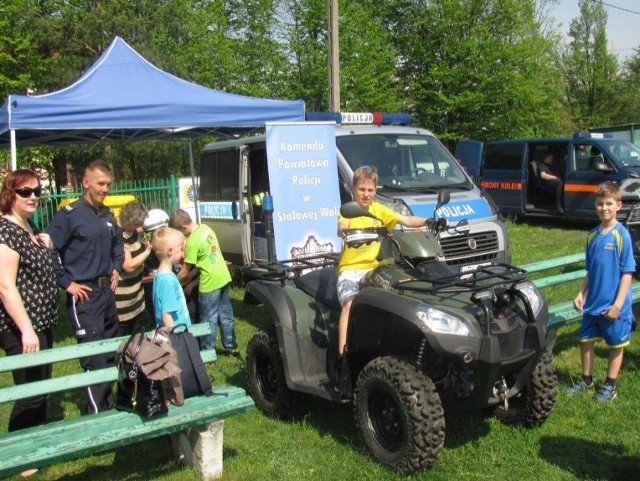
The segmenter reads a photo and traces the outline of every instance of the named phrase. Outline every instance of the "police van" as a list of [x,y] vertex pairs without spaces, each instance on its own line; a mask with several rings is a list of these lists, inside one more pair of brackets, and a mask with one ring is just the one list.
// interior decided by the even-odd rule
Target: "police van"
[[[618,213],[618,220],[626,224],[632,236],[637,260],[640,252],[640,148],[627,140],[616,138],[608,133],[575,133],[571,138],[543,138],[499,140],[485,144],[474,140],[465,140],[458,143],[455,154],[471,177],[490,195],[497,205],[503,217],[544,217],[597,223],[598,219],[594,204],[593,194],[599,184],[605,181],[620,183],[624,208]],[[561,209],[544,186],[540,177],[539,164],[549,155],[554,158],[562,183],[559,202]]]
[[[493,263],[509,263],[512,259],[506,227],[498,217],[498,210],[489,197],[480,190],[458,164],[456,160],[429,130],[409,125],[412,117],[403,114],[339,113],[307,114],[307,121],[336,121],[335,134],[339,195],[341,204],[354,199],[350,188],[354,170],[361,166],[376,166],[379,177],[377,200],[403,215],[433,216],[439,191],[448,189],[452,200],[437,213],[452,222],[468,219],[469,233],[444,233],[441,239],[446,261],[462,272]],[[201,221],[210,225],[215,231],[226,259],[238,267],[268,259],[269,225],[265,218],[264,202],[271,197],[287,198],[288,192],[271,192],[266,136],[258,135],[206,144],[200,154],[200,179],[199,210]],[[337,232],[337,211],[334,225]],[[296,205],[292,196],[290,203]]]
[[[594,206],[593,193],[598,185],[606,180],[621,183],[624,205],[619,220],[625,220],[639,199],[638,195],[640,184],[640,148],[632,143],[603,133],[577,133],[571,138],[514,139],[494,141],[486,144],[471,140],[465,140],[458,143],[455,155],[467,171],[492,198],[504,216],[520,215],[578,220],[599,221]],[[553,156],[562,182],[559,202],[562,209],[557,208],[558,204],[542,186],[539,169],[540,164],[547,155]]]

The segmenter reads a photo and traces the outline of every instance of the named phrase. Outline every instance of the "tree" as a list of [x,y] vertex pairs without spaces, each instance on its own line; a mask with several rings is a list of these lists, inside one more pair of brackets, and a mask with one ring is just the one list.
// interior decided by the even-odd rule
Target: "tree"
[[613,93],[618,65],[616,56],[608,53],[607,48],[606,26],[608,17],[602,2],[598,0],[579,0],[580,17],[572,20],[570,24],[569,35],[572,39],[563,57],[564,73],[566,84],[566,101],[576,127],[581,130],[598,125],[609,125],[611,118],[610,99]]
[[563,123],[561,113],[561,84],[555,47],[557,40],[552,34],[541,34],[542,21],[537,17],[536,1],[502,0],[434,0],[427,2],[415,0],[382,0],[381,17],[385,18],[398,51],[399,77],[412,103],[412,110],[419,123],[431,128],[447,141],[452,142],[463,136],[484,139],[492,139],[513,136],[530,136],[557,131]]
[[[404,109],[401,86],[397,81],[397,53],[390,37],[391,33],[375,13],[376,9],[366,1],[340,0],[339,5],[339,37],[341,109],[347,111],[395,111]],[[289,97],[305,99],[307,111],[326,111],[328,103],[328,0],[290,0],[283,11],[290,72],[288,89]]]
[[46,62],[33,47],[36,43],[34,32],[34,19],[38,11],[30,0],[4,0],[0,6],[0,92],[5,96],[14,93],[28,93],[32,90]]
[[635,54],[624,63],[622,70],[613,88],[613,92],[609,100],[610,108],[609,113],[610,125],[618,125],[638,123],[639,119],[640,105],[640,49],[636,49]]
[[402,84],[398,80],[398,55],[389,32],[381,20],[375,16],[376,7],[365,2],[353,0],[348,1],[342,0],[340,4],[340,71],[341,105],[345,111],[405,111],[407,103],[403,96]]
[[288,91],[295,97],[304,98],[307,111],[325,111],[328,104],[328,24],[327,0],[288,0],[283,11],[283,21],[290,67],[290,71]]
[[[170,72],[178,74],[189,71],[195,77],[193,69],[188,69],[188,55],[198,51],[193,45],[201,45],[196,35],[215,22],[224,23],[220,18],[209,16],[217,2],[194,2],[190,0],[165,0],[160,2],[153,0],[67,0],[28,2],[15,0],[21,8],[15,16],[22,21],[25,38],[32,38],[28,50],[34,57],[42,59],[42,68],[36,71],[24,62],[15,68],[31,71],[32,86],[41,94],[67,87],[101,54],[115,36],[119,35],[153,63]],[[185,174],[189,171],[185,143],[158,142],[150,145],[137,144],[128,146],[87,145],[57,150],[53,158],[59,172],[64,172],[69,161],[77,172],[82,170],[82,165],[93,158],[101,157],[112,162],[119,178],[142,178],[156,175]],[[36,159],[29,148],[22,148],[20,158],[21,166]],[[164,163],[160,159],[172,159]]]

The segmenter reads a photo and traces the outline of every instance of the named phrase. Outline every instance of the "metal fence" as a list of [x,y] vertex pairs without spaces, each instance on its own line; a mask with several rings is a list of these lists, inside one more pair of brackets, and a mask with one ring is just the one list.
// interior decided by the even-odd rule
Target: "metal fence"
[[[178,208],[178,181],[173,174],[170,178],[164,179],[121,181],[114,182],[110,191],[109,195],[132,195],[148,209],[158,208],[170,213]],[[43,195],[38,209],[34,216],[34,220],[40,229],[45,229],[57,211],[63,206],[82,195],[82,185],[76,185],[59,194]]]

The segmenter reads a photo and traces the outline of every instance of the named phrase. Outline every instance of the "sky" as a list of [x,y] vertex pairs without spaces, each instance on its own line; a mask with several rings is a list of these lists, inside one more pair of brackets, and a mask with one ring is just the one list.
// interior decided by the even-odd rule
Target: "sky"
[[[608,15],[607,28],[607,37],[610,53],[616,54],[622,60],[634,54],[634,48],[640,47],[640,30],[638,26],[640,22],[640,0],[603,0],[605,9]],[[561,28],[566,38],[571,20],[579,16],[578,0],[560,0],[558,5],[550,13],[562,24]]]

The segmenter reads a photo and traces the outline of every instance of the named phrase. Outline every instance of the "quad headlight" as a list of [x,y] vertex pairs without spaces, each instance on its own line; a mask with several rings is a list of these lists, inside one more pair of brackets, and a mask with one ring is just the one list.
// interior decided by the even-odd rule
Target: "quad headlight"
[[417,311],[418,318],[432,331],[437,333],[448,334],[463,336],[470,336],[470,332],[468,326],[459,318],[446,312],[436,309],[425,304],[422,304]]
[[538,315],[542,309],[544,303],[539,290],[535,287],[533,283],[529,282],[524,282],[516,286],[516,289],[525,295],[529,302],[531,306],[534,316],[538,317]]

